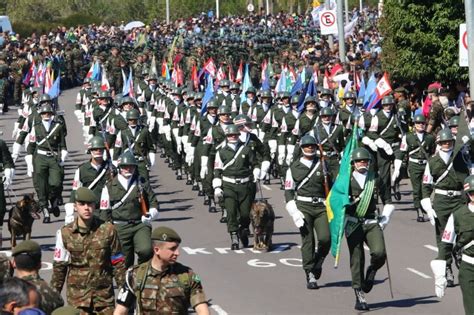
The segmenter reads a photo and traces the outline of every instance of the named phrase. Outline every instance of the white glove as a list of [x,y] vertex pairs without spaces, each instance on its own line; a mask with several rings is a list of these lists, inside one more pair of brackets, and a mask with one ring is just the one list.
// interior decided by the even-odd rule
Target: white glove
[[166,125],[164,126],[163,127],[164,133],[167,141],[171,141],[172,140],[171,137],[171,127],[170,125]]
[[293,200],[292,200],[286,203],[286,209],[289,214],[292,218],[295,225],[299,228],[303,227],[305,222],[304,221],[304,216],[302,212],[297,209],[296,202]]
[[400,175],[400,171],[402,163],[402,160],[396,159],[395,158],[394,165],[394,170],[391,177],[391,185],[394,186],[397,179]]
[[190,145],[188,142],[189,136],[182,136],[181,138],[185,154],[187,155],[188,154],[188,150]]
[[7,189],[12,183],[15,173],[15,169],[13,168],[5,168],[4,171],[4,179],[3,181],[5,189]]
[[66,225],[74,221],[74,207],[73,203],[66,203],[64,206],[66,215],[65,216],[65,225]]
[[82,116],[82,111],[80,110],[75,110],[74,113],[78,120],[80,121]]
[[150,214],[152,220],[154,220],[158,218],[159,214],[158,209],[154,208],[150,208],[149,210],[149,214]]
[[177,152],[179,156],[182,152],[182,137],[178,137],[177,139],[176,137],[177,147]]
[[287,152],[286,159],[286,163],[288,166],[292,163],[293,159],[293,158],[295,147],[294,145],[287,145]]
[[258,137],[261,142],[264,142],[265,134],[266,133],[260,130],[258,130]]
[[270,167],[270,161],[263,161],[261,164],[260,176],[259,179],[263,181],[266,176]]
[[434,226],[435,226],[435,218],[437,218],[436,212],[435,211],[432,207],[430,198],[425,198],[420,201],[422,207],[426,212],[431,224]]
[[205,178],[208,173],[208,156],[201,156],[201,164],[200,177],[201,179]]
[[377,152],[378,148],[374,141],[366,136],[362,138],[362,143],[370,148],[373,152]]
[[218,199],[223,197],[224,193],[222,189],[220,187],[216,187],[218,188],[215,188],[214,193],[215,198],[219,198]]
[[12,152],[12,158],[15,163],[19,155],[21,148],[21,144],[20,144],[16,142],[13,143]]
[[34,170],[33,165],[33,156],[31,155],[27,155],[25,156],[25,160],[27,167],[27,176],[31,178]]
[[383,149],[388,155],[392,155],[393,153],[392,147],[383,139],[381,138],[377,138],[374,142],[377,147]]
[[188,148],[188,152],[186,156],[186,162],[189,166],[190,165],[194,162],[194,157],[195,147],[194,147],[190,145]]
[[152,168],[155,165],[156,155],[154,152],[149,152],[148,157],[149,157],[149,161]]
[[257,182],[260,178],[260,176],[261,172],[259,168],[255,168],[253,171],[254,182]]
[[470,137],[469,137],[465,135],[465,137],[464,135],[461,139],[464,144],[468,143],[470,141]]
[[391,215],[395,209],[394,205],[390,204],[386,204],[383,209],[381,216],[379,218],[379,225],[382,230],[387,226],[390,220]]
[[278,145],[278,164],[282,166],[285,160],[286,150],[286,146],[284,145]]
[[61,150],[61,154],[60,165],[63,166],[68,155],[68,151],[64,150]]
[[141,220],[143,224],[151,226],[151,223],[152,219],[151,215],[142,215],[141,218]]
[[155,126],[156,118],[155,116],[151,116],[150,118],[149,116],[148,123],[148,129],[150,133],[152,132]]
[[430,264],[434,275],[435,281],[435,291],[436,295],[438,298],[442,298],[444,296],[445,290],[447,286],[447,282],[445,272],[446,274],[446,261],[444,260],[432,260]]
[[12,139],[16,139],[18,134],[19,128],[19,123],[17,122],[14,123],[14,128],[12,132]]
[[112,160],[112,164],[116,167],[118,167],[118,160]]

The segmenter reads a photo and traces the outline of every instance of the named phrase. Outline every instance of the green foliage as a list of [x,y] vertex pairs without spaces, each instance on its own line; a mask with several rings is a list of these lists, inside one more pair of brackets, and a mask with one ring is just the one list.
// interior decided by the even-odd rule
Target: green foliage
[[85,25],[94,24],[92,23],[98,24],[102,22],[100,18],[83,13],[77,13],[69,16],[65,18],[60,20],[60,24],[65,26],[68,27],[73,27],[79,25]]
[[57,24],[56,23],[48,22],[43,22],[23,21],[12,22],[12,27],[15,32],[19,34],[23,37],[27,37],[31,36],[32,33],[41,34],[45,34],[49,33],[49,31],[57,26]]
[[449,0],[427,1],[420,0],[412,1],[386,0],[384,4],[384,12],[380,24],[380,30],[384,38],[382,48],[383,48],[382,63],[383,69],[389,72],[392,79],[403,82],[416,81],[423,85],[437,80],[447,84],[463,81],[467,78],[467,68],[459,68],[458,44],[459,24],[464,22],[464,7],[462,2]]

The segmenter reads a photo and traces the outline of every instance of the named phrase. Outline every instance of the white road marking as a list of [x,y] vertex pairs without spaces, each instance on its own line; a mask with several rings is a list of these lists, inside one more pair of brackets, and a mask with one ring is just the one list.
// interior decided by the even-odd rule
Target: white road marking
[[430,245],[424,245],[424,247],[433,251],[438,252],[438,248],[436,246]]
[[269,191],[273,190],[272,189],[272,188],[267,186],[267,185],[262,184],[261,186],[266,190]]
[[219,315],[227,315],[229,314],[225,311],[218,305],[217,305],[214,304],[209,307],[211,308]]
[[206,251],[206,248],[195,248],[195,249],[188,247],[182,247],[182,248],[186,253],[190,255],[201,254],[213,254],[210,252]]
[[425,274],[412,268],[407,267],[406,269],[411,272],[423,278],[427,279],[431,279],[431,276]]

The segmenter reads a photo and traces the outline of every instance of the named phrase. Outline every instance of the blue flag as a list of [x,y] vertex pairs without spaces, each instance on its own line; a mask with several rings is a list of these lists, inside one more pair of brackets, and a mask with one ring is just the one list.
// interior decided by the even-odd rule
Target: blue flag
[[248,62],[245,66],[245,72],[243,80],[242,89],[241,96],[240,94],[241,102],[242,104],[245,100],[246,102],[246,93],[247,89],[251,87],[252,85],[250,78],[249,71],[249,67]]
[[364,107],[366,107],[369,103],[370,99],[374,93],[377,85],[377,81],[374,74],[372,73],[370,77],[365,91],[364,98]]
[[363,77],[361,77],[361,79],[359,91],[357,96],[358,98],[365,97],[366,90],[365,81]]
[[309,82],[305,86],[305,87],[299,97],[298,105],[297,110],[300,114],[304,109],[304,103],[306,96],[308,88]]
[[91,79],[95,81],[101,81],[101,71],[99,63],[96,61],[93,66],[93,70],[92,74]]
[[207,103],[214,97],[213,80],[211,76],[209,75],[207,75],[207,83],[205,93],[202,100],[201,115],[202,117],[207,111]]
[[58,97],[60,93],[60,73],[59,73],[56,79],[48,92],[48,95],[53,99]]
[[300,74],[297,79],[291,90],[290,95],[293,96],[298,92],[304,88],[302,79],[301,74]]
[[308,85],[307,94],[306,92],[306,97],[311,96],[316,96],[317,92],[317,88],[316,84],[314,80],[314,77],[312,77]]

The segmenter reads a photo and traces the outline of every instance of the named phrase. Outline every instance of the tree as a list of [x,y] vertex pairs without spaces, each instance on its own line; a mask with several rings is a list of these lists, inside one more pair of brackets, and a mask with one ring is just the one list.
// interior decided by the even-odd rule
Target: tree
[[467,79],[467,68],[459,68],[458,46],[459,24],[465,22],[464,7],[462,1],[442,0],[433,1],[419,0],[412,1],[404,0],[388,0],[384,2],[383,13],[379,27],[383,38],[382,68],[389,72],[393,80],[403,82],[415,81],[423,86],[436,80],[450,85]]

